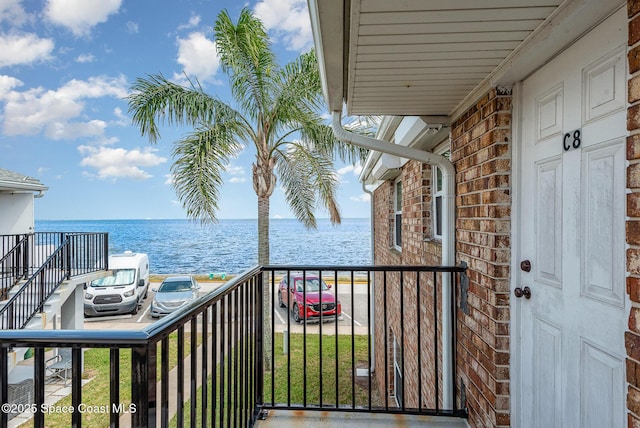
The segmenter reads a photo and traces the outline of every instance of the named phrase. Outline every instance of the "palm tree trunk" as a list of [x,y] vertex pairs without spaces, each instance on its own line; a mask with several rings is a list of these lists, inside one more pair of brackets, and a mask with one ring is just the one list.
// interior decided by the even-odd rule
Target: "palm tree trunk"
[[[276,179],[273,173],[274,163],[274,159],[269,159],[264,156],[257,156],[256,162],[253,166],[253,181],[254,189],[258,197],[258,261],[259,265],[264,266],[269,264],[269,223],[270,197],[275,187]],[[271,370],[271,356],[270,352],[273,339],[273,332],[271,328],[272,308],[272,291],[270,285],[269,274],[265,272],[263,276],[263,333],[264,367],[266,371]]]
[[[271,356],[270,352],[273,339],[273,333],[271,327],[271,318],[272,290],[270,290],[270,280],[269,275],[266,271],[263,275],[263,335],[264,365],[265,371],[271,371]],[[269,197],[259,196],[258,199],[258,263],[262,266],[269,265]]]
[[269,196],[258,196],[258,264],[262,266],[269,264],[270,253],[269,248],[270,245],[269,240],[269,219],[270,203]]

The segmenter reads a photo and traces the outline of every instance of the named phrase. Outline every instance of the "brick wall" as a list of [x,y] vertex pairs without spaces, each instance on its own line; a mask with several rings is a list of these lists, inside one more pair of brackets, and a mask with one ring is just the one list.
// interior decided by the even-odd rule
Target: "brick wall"
[[511,209],[510,182],[511,94],[500,95],[495,88],[452,124],[452,161],[456,167],[456,205],[457,209],[456,230],[456,244],[457,262],[467,262],[470,281],[468,298],[469,315],[459,311],[458,354],[458,384],[464,382],[470,425],[479,427],[510,426],[509,375],[509,309],[510,217]]
[[[403,346],[405,361],[405,385],[406,397],[417,397],[418,386],[422,387],[423,407],[435,408],[434,396],[435,382],[433,371],[435,357],[432,344],[433,332],[433,283],[431,275],[423,274],[420,278],[420,302],[419,306],[415,275],[403,276],[402,303],[400,299],[400,279],[398,274],[388,274],[387,279],[387,289],[383,288],[382,275],[376,275],[375,305],[381,316],[385,308],[388,315],[387,332],[382,323],[376,322],[375,343],[377,359],[376,368],[376,381],[384,398],[385,393],[390,406],[396,405],[391,396],[393,389],[393,334],[399,339],[404,335]],[[430,193],[431,167],[411,160],[404,167],[400,178],[403,183],[402,252],[393,248],[394,214],[393,205],[394,181],[387,181],[374,192],[374,263],[381,265],[439,265],[441,258],[441,246],[439,242],[431,240],[431,198]],[[417,318],[417,311],[420,311],[420,332],[422,339],[418,345],[417,324],[406,322]],[[405,406],[417,407],[419,403],[407,400]],[[422,380],[418,382],[418,365],[420,365]],[[401,324],[401,317],[405,317],[405,324]],[[384,384],[389,384],[386,391]]]
[[[470,424],[477,427],[506,426],[510,425],[509,376],[509,303],[510,223],[511,206],[510,185],[511,95],[501,95],[494,89],[454,123],[452,129],[451,158],[456,167],[456,240],[457,262],[467,262],[470,285],[468,300],[469,316],[459,311],[458,356],[458,386],[463,383]],[[393,181],[386,182],[374,192],[374,260],[375,264],[439,265],[441,261],[441,243],[432,239],[430,182],[432,167],[411,161],[402,168],[403,194],[403,247],[401,253],[393,249]],[[386,306],[390,319],[387,331],[376,322],[377,380],[379,386],[385,385],[385,376],[392,383],[392,334],[398,331],[400,323],[399,285],[391,280],[384,299],[382,290],[376,286],[376,307],[380,310]],[[423,370],[437,358],[429,348],[432,339],[423,339],[421,352],[425,356],[422,375],[423,397],[433,390],[435,381],[430,370]],[[432,299],[426,298],[420,305],[421,319],[433,319]],[[414,348],[416,339],[415,332],[409,331],[405,336],[405,357]],[[425,322],[421,329],[424,338],[433,337],[433,328],[441,328]],[[405,305],[415,307],[410,286],[405,288]],[[406,389],[417,388],[416,379],[405,378]],[[430,296],[433,291],[433,283],[423,284],[425,295]],[[387,352],[387,372],[383,361],[385,348]],[[405,370],[413,369],[406,364]],[[434,403],[424,402],[429,407]]]
[[629,190],[627,197],[627,242],[628,246],[627,255],[627,289],[631,302],[629,329],[626,333],[625,340],[628,355],[626,367],[628,387],[627,391],[628,427],[640,427],[640,192],[640,38],[640,1],[628,1],[629,28],[628,43],[629,47],[628,60],[629,73],[630,77],[628,84],[628,107],[627,128],[630,134],[627,140],[627,158],[629,162],[627,173],[627,186]]

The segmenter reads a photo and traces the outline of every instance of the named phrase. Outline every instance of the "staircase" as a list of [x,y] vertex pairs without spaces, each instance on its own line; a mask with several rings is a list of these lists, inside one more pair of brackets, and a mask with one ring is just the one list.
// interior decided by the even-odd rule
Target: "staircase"
[[[52,321],[55,315],[60,313],[63,305],[72,297],[79,285],[102,275],[108,268],[108,242],[106,233],[56,233],[44,232],[22,235],[0,236],[0,299],[0,329],[42,329],[53,328]],[[24,357],[25,349],[15,348],[12,356],[9,360],[9,370]]]

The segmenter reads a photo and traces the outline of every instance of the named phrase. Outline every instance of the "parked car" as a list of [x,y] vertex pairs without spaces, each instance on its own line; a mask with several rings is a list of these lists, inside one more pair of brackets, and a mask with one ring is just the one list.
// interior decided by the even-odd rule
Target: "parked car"
[[305,318],[308,320],[312,319],[319,320],[322,313],[322,319],[335,319],[341,315],[341,305],[334,294],[330,290],[331,286],[327,284],[317,276],[309,276],[286,276],[280,281],[278,292],[278,300],[280,307],[288,307],[295,322],[302,322]]
[[94,280],[85,288],[84,301],[84,316],[91,316],[125,314],[130,313],[135,315],[147,296],[149,283],[149,259],[147,254],[126,251],[121,254],[111,254],[108,259],[109,275]]
[[151,304],[150,315],[154,318],[170,314],[180,307],[198,298],[200,287],[193,277],[189,275],[167,277],[162,283],[159,288],[151,290],[156,292]]

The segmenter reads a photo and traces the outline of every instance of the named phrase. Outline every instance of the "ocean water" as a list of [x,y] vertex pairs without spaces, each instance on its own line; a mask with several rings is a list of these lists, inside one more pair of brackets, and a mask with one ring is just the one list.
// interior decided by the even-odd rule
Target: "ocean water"
[[[237,274],[257,264],[257,220],[220,220],[218,224],[204,225],[188,220],[94,220],[62,221],[36,220],[35,227],[36,232],[105,232],[109,233],[109,254],[120,253],[127,250],[149,254],[151,272],[157,274],[189,273],[194,274]],[[317,229],[308,230],[295,219],[272,219],[270,225],[270,264],[325,265],[369,265],[371,261],[370,219],[344,219],[340,225],[333,226],[328,219],[319,219]]]

